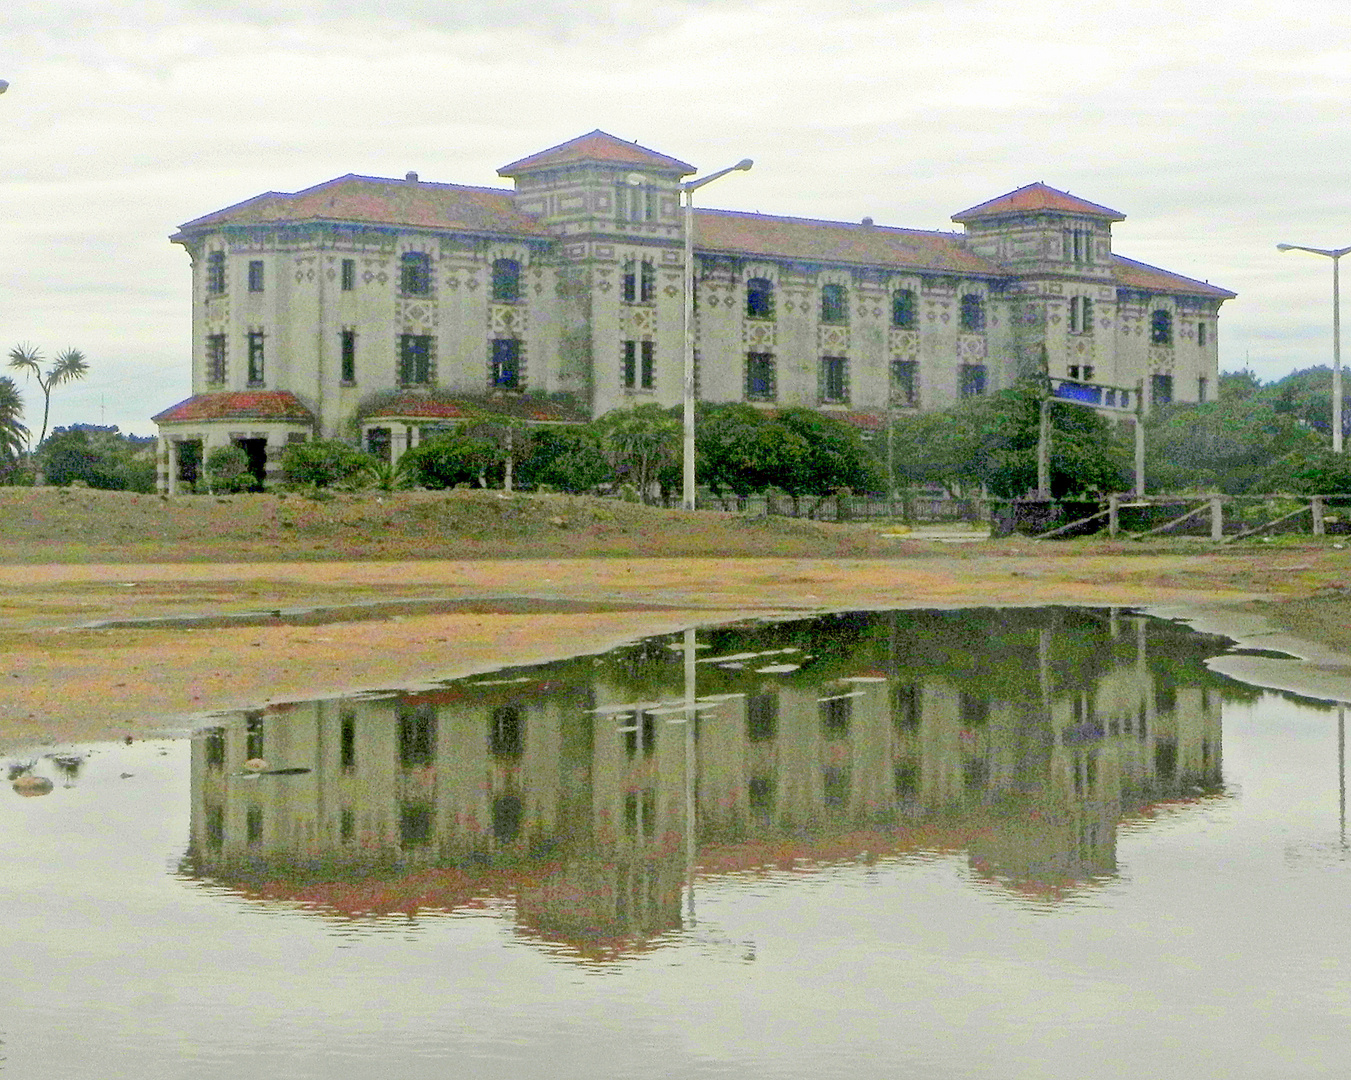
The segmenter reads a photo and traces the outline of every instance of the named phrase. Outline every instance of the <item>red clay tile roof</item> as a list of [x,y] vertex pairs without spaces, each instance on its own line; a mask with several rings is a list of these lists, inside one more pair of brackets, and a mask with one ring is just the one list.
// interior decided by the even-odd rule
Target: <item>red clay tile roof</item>
[[1097,217],[1112,221],[1122,221],[1126,216],[1117,211],[1082,199],[1037,181],[953,215],[951,221],[962,223],[977,219],[1042,210],[1049,210]]
[[195,395],[152,417],[152,421],[158,424],[242,419],[278,421],[313,424],[313,414],[291,393],[284,391],[253,391],[231,392],[227,391]]
[[185,223],[173,240],[181,239],[183,233],[209,227],[319,221],[446,229],[548,238],[550,234],[537,220],[516,210],[510,190],[379,178],[349,174],[294,193],[269,192]]
[[451,396],[434,392],[428,393],[402,393],[372,404],[362,411],[362,420],[368,423],[382,419],[469,419],[487,414],[511,417],[530,423],[586,423],[591,418],[588,414],[556,402],[515,395],[479,398],[463,396]]
[[759,255],[769,258],[784,257],[809,261],[991,276],[1007,276],[1007,269],[966,249],[959,234],[730,211],[695,209],[695,247],[699,252]]
[[1112,258],[1114,266],[1113,277],[1117,286],[1155,293],[1166,293],[1209,297],[1222,300],[1235,298],[1237,294],[1219,287],[1114,254]]
[[512,177],[520,173],[576,162],[599,162],[676,172],[680,175],[687,175],[696,171],[694,167],[682,161],[656,152],[635,143],[627,142],[597,129],[589,133],[508,164],[498,170],[498,175]]

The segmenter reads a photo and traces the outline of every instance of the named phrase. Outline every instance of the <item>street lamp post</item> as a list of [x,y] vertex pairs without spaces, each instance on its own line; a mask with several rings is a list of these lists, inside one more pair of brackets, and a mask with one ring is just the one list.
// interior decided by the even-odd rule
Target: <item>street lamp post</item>
[[1330,258],[1333,265],[1333,359],[1332,420],[1333,452],[1340,454],[1343,449],[1342,414],[1342,392],[1340,352],[1339,259],[1351,251],[1351,247],[1336,249],[1321,249],[1299,245],[1281,243],[1276,246],[1279,251],[1298,250]]
[[694,401],[695,379],[695,335],[693,313],[694,296],[693,229],[693,192],[733,171],[746,171],[752,168],[753,160],[746,158],[734,165],[701,178],[681,183],[679,189],[685,193],[684,227],[684,368],[683,401],[683,509],[695,510],[695,418]]

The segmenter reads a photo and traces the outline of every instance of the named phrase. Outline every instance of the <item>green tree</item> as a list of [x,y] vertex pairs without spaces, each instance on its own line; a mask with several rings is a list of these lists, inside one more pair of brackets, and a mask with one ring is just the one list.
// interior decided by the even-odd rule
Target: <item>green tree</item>
[[371,456],[339,440],[312,440],[302,443],[289,444],[282,453],[281,464],[283,477],[286,483],[324,488],[353,482],[372,462]]
[[771,421],[770,446],[778,448],[768,470],[772,483],[793,497],[796,511],[802,496],[824,497],[841,488],[869,492],[880,492],[887,486],[881,466],[852,425],[806,408],[790,408],[782,411]]
[[412,482],[425,487],[442,489],[451,488],[463,483],[487,486],[487,473],[494,466],[501,463],[501,448],[490,439],[474,435],[461,428],[434,436],[405,452],[400,459],[400,465],[406,468]]
[[1146,477],[1150,491],[1218,490],[1232,495],[1261,490],[1273,464],[1293,453],[1312,452],[1327,440],[1311,429],[1290,408],[1281,408],[1282,396],[1269,387],[1255,393],[1222,395],[1220,400],[1195,406],[1177,406],[1154,413],[1146,422],[1145,438],[1147,451]]
[[43,356],[37,348],[25,343],[11,349],[9,356],[9,367],[32,374],[44,395],[44,403],[42,429],[38,441],[39,446],[45,440],[49,417],[51,392],[58,385],[83,378],[89,367],[82,352],[74,348],[68,348],[58,355],[45,372],[42,367]]
[[681,462],[682,424],[671,412],[654,403],[614,410],[598,419],[594,425],[600,439],[601,448],[610,464],[613,479],[619,482],[632,484],[644,502],[650,502],[653,487],[657,485],[660,474]]
[[97,489],[151,492],[156,488],[154,439],[137,439],[123,435],[115,429],[103,429],[85,426],[75,426],[70,428],[57,427],[34,454],[48,484],[63,487],[78,482]]
[[23,422],[24,411],[22,397],[13,379],[7,376],[0,376],[0,482],[11,483],[22,462],[28,443],[29,431]]
[[245,491],[255,488],[256,480],[250,470],[248,454],[241,446],[216,446],[207,453],[204,464],[204,471],[209,491],[213,493],[225,493]]
[[611,468],[601,448],[598,434],[591,425],[550,425],[539,428],[533,435],[533,454],[521,463],[518,480],[523,487],[538,489],[544,487],[575,494],[589,493],[611,478]]
[[937,412],[908,414],[895,419],[892,426],[892,457],[896,486],[939,484],[953,497],[960,497],[967,486],[980,483],[976,457],[976,436],[952,409]]
[[774,477],[784,471],[784,448],[776,444],[776,435],[781,435],[764,412],[744,402],[713,405],[699,405],[696,417],[696,478],[721,499],[730,494],[742,498],[763,490],[775,482]]

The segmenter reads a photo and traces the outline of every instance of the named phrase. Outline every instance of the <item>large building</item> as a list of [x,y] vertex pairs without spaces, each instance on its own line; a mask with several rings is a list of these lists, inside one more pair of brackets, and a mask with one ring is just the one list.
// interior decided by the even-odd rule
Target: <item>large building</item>
[[[343,437],[395,458],[429,431],[485,408],[541,423],[585,419],[640,402],[676,405],[683,397],[684,236],[679,184],[696,170],[684,162],[597,131],[501,167],[512,188],[487,188],[348,175],[293,194],[270,192],[187,223],[171,238],[189,251],[193,276],[192,396],[159,414],[161,488],[171,492],[193,478],[205,451],[232,443],[248,450],[257,475],[271,479],[287,442]],[[1204,401],[1217,385],[1217,310],[1232,292],[1114,254],[1111,233],[1119,213],[1037,182],[958,213],[960,234],[717,210],[695,212],[696,393],[701,400],[818,408],[876,428],[888,411],[937,409],[1039,373],[1115,387],[1113,404]]]

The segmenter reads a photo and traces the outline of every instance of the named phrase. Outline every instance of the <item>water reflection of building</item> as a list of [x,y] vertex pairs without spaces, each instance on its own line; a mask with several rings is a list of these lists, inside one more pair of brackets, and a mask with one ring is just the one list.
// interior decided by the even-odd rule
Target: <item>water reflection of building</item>
[[[522,931],[597,952],[597,944],[638,941],[679,926],[689,839],[710,867],[749,866],[766,858],[816,861],[915,846],[965,848],[976,871],[1012,887],[1050,895],[1115,871],[1117,825],[1160,801],[1217,791],[1221,782],[1220,682],[1200,665],[1220,644],[1165,622],[1104,612],[1030,611],[865,614],[701,631],[695,680],[703,717],[692,732],[683,721],[684,665],[672,641],[643,642],[608,655],[456,682],[432,693],[309,703],[232,716],[198,740],[193,750],[191,870],[272,896],[303,886],[319,906],[342,912],[346,896],[370,911],[371,890],[350,890],[351,880],[419,875],[425,907],[452,906],[481,887],[512,894]],[[249,759],[300,772],[247,774]]]

